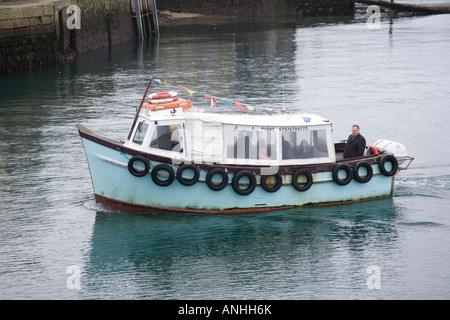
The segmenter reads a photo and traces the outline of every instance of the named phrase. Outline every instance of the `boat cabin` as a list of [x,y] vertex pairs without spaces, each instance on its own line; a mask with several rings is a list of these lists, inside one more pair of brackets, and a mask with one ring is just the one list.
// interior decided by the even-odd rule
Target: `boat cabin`
[[317,115],[309,114],[289,114],[255,115],[207,113],[179,108],[139,113],[137,120],[125,145],[143,152],[170,158],[176,161],[187,161],[195,163],[252,165],[267,166],[314,164],[335,162],[336,158],[332,135],[332,123],[328,120]]

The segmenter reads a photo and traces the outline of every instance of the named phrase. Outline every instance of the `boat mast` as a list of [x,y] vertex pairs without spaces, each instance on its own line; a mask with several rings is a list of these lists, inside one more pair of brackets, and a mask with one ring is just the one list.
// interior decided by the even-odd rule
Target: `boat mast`
[[147,87],[144,95],[138,108],[134,119],[133,124],[128,135],[127,140],[129,140],[136,124],[140,111],[145,100],[147,96],[148,91],[151,85],[153,78],[152,76]]

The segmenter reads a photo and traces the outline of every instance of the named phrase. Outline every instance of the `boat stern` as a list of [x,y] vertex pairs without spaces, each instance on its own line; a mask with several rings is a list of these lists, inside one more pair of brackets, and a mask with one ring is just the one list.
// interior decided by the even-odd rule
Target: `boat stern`
[[398,166],[400,170],[406,170],[414,159],[414,158],[409,155],[406,148],[402,143],[398,142],[391,141],[386,139],[381,139],[376,141],[373,145],[377,150],[386,152],[393,155],[398,161]]

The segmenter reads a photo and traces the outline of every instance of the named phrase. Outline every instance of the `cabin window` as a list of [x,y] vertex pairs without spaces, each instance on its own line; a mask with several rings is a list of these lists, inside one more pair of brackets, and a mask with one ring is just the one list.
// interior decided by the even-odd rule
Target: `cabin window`
[[292,128],[288,131],[282,132],[282,160],[291,159],[300,159],[317,158],[328,157],[328,151],[326,139],[326,132],[324,129],[320,130],[309,130],[308,127],[300,127],[296,128]]
[[190,155],[195,163],[215,163],[223,161],[223,154],[224,146],[223,141],[224,137],[223,130],[223,126],[221,123],[213,122],[205,122],[195,119],[188,119],[186,123],[188,129],[186,130],[190,133],[189,142],[189,147]]
[[227,138],[227,158],[242,159],[269,160],[276,160],[276,134],[273,128],[253,127],[231,126],[228,127],[226,132]]
[[147,124],[143,121],[141,121],[138,125],[133,140],[134,143],[141,145],[144,139],[148,129],[148,124]]
[[184,146],[183,137],[183,126],[180,124],[174,124],[170,125],[158,125],[155,129],[151,140],[150,147],[158,149],[163,150],[178,152],[183,152],[183,144]]

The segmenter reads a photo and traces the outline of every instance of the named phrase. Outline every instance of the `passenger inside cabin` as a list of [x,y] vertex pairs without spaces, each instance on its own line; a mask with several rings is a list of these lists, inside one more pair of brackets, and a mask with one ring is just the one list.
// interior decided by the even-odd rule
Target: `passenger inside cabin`
[[292,132],[290,133],[284,133],[282,136],[282,151],[283,159],[303,159],[312,158],[314,155],[312,146],[309,145],[306,139],[301,138],[296,132]]
[[300,130],[296,130],[284,132],[282,134],[282,160],[293,159],[307,159],[329,157],[325,130],[321,129],[317,130],[306,130],[302,129]]
[[183,150],[180,143],[181,138],[179,132],[178,126],[174,125],[171,126],[167,125],[157,126],[155,133],[151,142],[150,147],[169,151],[182,152]]
[[344,158],[350,158],[362,156],[364,154],[366,142],[365,138],[360,134],[360,130],[359,125],[355,124],[352,127],[352,133],[348,138],[345,147],[344,154]]
[[293,143],[285,139],[284,135],[282,135],[282,157],[283,159],[287,159],[291,158],[289,156],[294,148],[294,147]]
[[177,152],[182,152],[182,138],[180,135],[180,131],[177,125],[172,125],[170,126],[171,134],[171,150]]
[[303,139],[299,145],[293,148],[289,155],[291,159],[302,159],[311,158],[312,156],[312,150],[307,141]]
[[172,134],[169,126],[158,126],[156,129],[156,136],[154,135],[150,145],[150,147],[165,150],[171,150],[171,136]]

